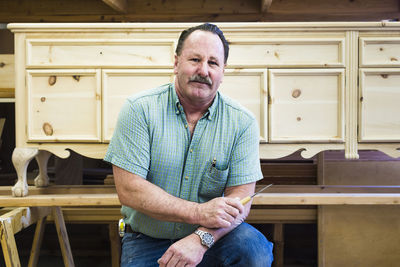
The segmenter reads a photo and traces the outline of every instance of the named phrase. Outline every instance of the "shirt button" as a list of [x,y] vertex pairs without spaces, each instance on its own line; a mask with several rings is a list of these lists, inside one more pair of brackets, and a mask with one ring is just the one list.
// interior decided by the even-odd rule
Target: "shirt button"
[[185,128],[188,128],[188,126],[189,125],[185,124]]
[[190,149],[191,154],[193,151],[193,149]]
[[183,177],[187,180],[190,178],[187,176]]

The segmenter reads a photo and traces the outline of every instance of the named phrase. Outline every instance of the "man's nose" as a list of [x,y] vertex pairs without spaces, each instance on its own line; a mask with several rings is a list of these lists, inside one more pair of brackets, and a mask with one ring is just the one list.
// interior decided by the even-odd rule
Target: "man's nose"
[[207,62],[201,62],[199,65],[198,74],[204,77],[207,77],[208,75],[208,66]]

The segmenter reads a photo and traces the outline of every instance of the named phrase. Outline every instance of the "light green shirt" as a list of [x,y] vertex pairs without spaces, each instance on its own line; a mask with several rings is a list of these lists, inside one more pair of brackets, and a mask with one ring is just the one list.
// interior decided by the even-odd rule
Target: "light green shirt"
[[[197,124],[192,137],[190,133],[184,110],[180,104],[173,84],[167,84],[158,88],[146,91],[141,94],[128,98],[120,113],[114,133],[104,160],[137,175],[162,188],[171,195],[190,201],[202,203],[223,195],[225,188],[249,183],[262,179],[259,157],[259,132],[256,120],[252,114],[237,103],[218,92],[212,104]],[[130,224],[133,230],[155,238],[176,239],[181,238],[193,232],[199,226],[190,224],[159,221],[123,205],[121,210],[126,222]]]

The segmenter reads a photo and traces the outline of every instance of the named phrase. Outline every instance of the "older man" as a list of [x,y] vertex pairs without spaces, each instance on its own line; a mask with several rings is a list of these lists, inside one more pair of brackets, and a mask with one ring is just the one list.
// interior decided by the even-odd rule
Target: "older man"
[[256,229],[243,222],[249,212],[251,204],[242,205],[239,200],[253,193],[256,181],[262,178],[259,160],[258,147],[259,131],[255,117],[237,103],[217,92],[223,78],[230,47],[219,27],[211,24],[203,24],[183,31],[177,45],[174,65],[175,81],[129,98],[122,109],[105,160],[113,164],[114,177],[119,198],[123,206],[121,210],[127,225],[126,233],[123,238],[121,262],[123,266],[270,266],[272,261],[272,244]]

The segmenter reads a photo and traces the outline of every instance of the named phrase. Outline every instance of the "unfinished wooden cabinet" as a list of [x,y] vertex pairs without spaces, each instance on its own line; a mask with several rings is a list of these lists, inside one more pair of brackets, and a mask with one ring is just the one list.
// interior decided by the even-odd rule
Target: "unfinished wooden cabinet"
[[[392,156],[400,156],[399,134],[398,103],[400,26],[398,22],[325,23],[218,23],[230,42],[230,53],[224,79],[220,91],[237,100],[254,114],[260,126],[260,157],[265,158],[280,158],[301,149],[303,157],[310,157],[323,150],[345,149],[347,158],[358,158],[358,149],[379,149]],[[85,24],[71,23],[11,24],[7,27],[15,33],[16,95],[16,150],[25,149],[14,157],[26,162],[38,154],[39,160],[48,160],[47,154],[38,152],[47,151],[64,158],[69,155],[68,148],[91,158],[103,158],[114,129],[119,110],[127,96],[173,81],[174,52],[178,38],[182,30],[195,24],[185,23],[89,23]],[[22,196],[27,193],[23,190],[15,190],[26,182],[21,173],[20,181],[14,189],[14,194]],[[23,173],[25,164],[19,164]],[[38,184],[46,184],[42,178]]]

